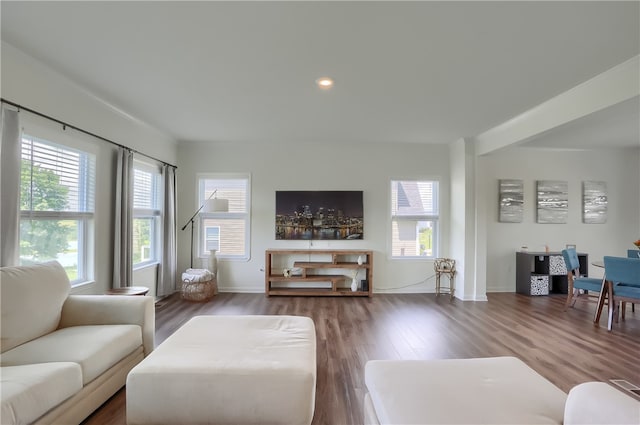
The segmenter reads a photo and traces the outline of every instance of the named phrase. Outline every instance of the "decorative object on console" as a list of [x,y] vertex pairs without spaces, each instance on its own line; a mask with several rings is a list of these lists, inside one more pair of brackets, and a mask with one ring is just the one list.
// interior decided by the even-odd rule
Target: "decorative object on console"
[[[359,286],[358,283],[358,277],[359,269],[356,269],[352,271],[352,279],[350,287],[351,291],[354,292],[358,291]],[[358,265],[362,265],[363,261],[362,260],[362,256],[359,256],[357,261]]]
[[190,268],[193,268],[193,244],[194,222],[195,218],[204,208],[204,212],[228,212],[229,201],[226,199],[216,198],[212,197],[219,191],[216,188],[210,195],[207,199],[196,211],[193,215],[181,229],[183,232],[190,223],[191,225],[191,240]]
[[607,206],[608,202],[607,195],[607,189],[606,182],[600,181],[583,181],[583,222],[586,224],[602,224],[607,222]]
[[363,191],[276,191],[275,231],[277,240],[344,240],[363,239]]
[[368,292],[369,290],[369,281],[366,279],[362,279],[361,282],[361,290],[364,292]]
[[568,183],[565,181],[558,181],[542,180],[537,182],[537,222],[543,224],[563,224],[567,222],[568,212]]
[[355,276],[352,280],[351,286],[350,288],[352,292],[356,292],[358,289],[358,282]]
[[523,216],[523,181],[514,179],[503,179],[499,181],[499,222],[512,223],[518,223],[522,222]]

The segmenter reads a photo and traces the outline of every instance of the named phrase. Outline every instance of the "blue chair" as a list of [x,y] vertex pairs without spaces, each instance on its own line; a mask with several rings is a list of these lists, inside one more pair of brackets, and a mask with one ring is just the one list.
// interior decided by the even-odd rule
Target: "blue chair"
[[[565,312],[569,306],[573,307],[573,306],[580,296],[580,290],[588,291],[586,299],[589,301],[588,293],[591,292],[599,293],[602,289],[602,279],[583,277],[580,274],[580,265],[576,250],[572,248],[562,250],[562,253],[565,263],[567,271],[568,283],[567,300],[565,306]],[[589,300],[593,302],[598,300]]]
[[[627,257],[630,258],[639,258],[640,260],[640,249],[629,249],[627,252]],[[635,312],[635,303],[631,303],[632,308],[632,312]],[[623,305],[622,313],[623,319],[625,314],[624,303]]]
[[617,314],[618,310],[615,307],[618,302],[630,302],[635,303],[640,302],[640,259],[636,258],[629,258],[605,256],[604,259],[606,279],[609,283],[608,287],[609,305],[614,307],[609,309],[608,329],[611,330],[614,317],[617,319]]

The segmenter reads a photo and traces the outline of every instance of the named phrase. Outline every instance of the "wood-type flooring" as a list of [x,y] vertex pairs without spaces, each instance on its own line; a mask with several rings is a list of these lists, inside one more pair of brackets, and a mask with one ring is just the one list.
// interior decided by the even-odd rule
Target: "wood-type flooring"
[[[375,295],[371,298],[327,297],[266,297],[262,294],[237,294],[223,293],[206,303],[195,303],[182,300],[177,293],[156,304],[156,346],[194,315],[300,315],[311,317],[315,322],[317,338],[317,381],[314,425],[339,425],[362,424],[363,413],[362,406],[365,392],[364,365],[370,359],[426,359],[516,356],[565,392],[581,382],[625,379],[640,386],[640,308],[634,312],[628,307],[625,320],[615,324],[611,332],[607,331],[605,313],[599,326],[593,324],[594,304],[578,303],[575,308],[563,311],[565,296],[557,295],[532,297],[511,293],[488,293],[488,302],[466,302],[432,294]],[[122,425],[126,423],[126,389],[122,389],[85,421],[84,425]],[[460,407],[464,409],[464,400],[459,400]]]

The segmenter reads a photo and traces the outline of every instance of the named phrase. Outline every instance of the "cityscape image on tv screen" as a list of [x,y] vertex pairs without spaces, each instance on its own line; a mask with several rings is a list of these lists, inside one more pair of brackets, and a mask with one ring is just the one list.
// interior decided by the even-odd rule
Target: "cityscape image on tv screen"
[[276,203],[275,228],[277,240],[346,240],[363,239],[363,191],[276,191]]

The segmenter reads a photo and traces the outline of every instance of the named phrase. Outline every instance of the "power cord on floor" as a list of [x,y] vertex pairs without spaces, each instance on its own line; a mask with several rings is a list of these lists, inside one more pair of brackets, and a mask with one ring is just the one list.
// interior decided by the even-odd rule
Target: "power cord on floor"
[[412,283],[405,285],[388,288],[377,288],[376,286],[375,291],[378,292],[383,291],[387,291],[406,288],[423,284],[427,283],[431,279],[435,278],[435,274],[432,275],[427,277],[426,277],[422,280],[418,282]]

